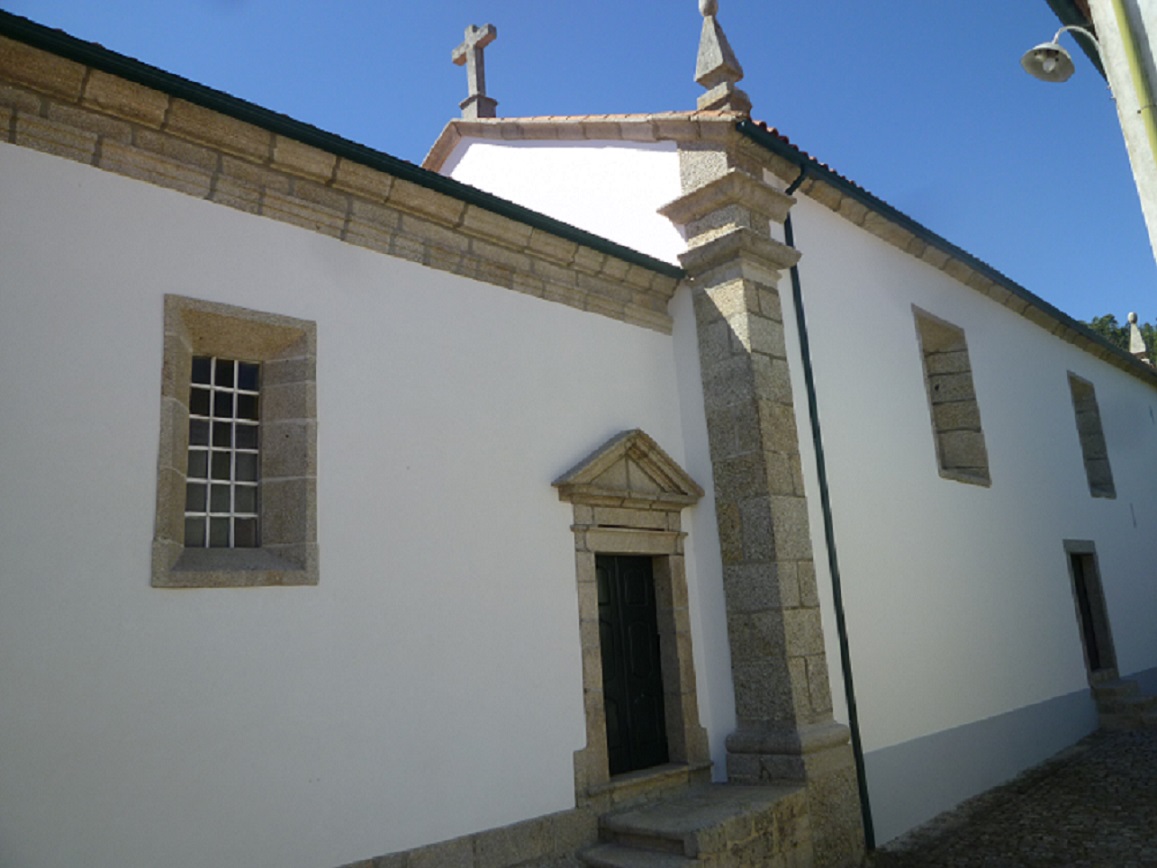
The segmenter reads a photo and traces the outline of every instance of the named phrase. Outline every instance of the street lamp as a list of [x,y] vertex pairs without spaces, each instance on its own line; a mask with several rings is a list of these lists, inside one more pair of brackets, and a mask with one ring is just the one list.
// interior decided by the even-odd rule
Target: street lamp
[[1073,75],[1075,68],[1071,55],[1057,43],[1061,34],[1067,31],[1074,31],[1086,37],[1096,48],[1100,55],[1100,46],[1096,38],[1087,29],[1073,25],[1063,27],[1056,32],[1052,41],[1038,45],[1026,52],[1021,59],[1021,65],[1029,74],[1042,81],[1059,83],[1066,81]]
[[[1059,28],[1051,42],[1040,44],[1024,54],[1021,60],[1022,67],[1035,78],[1048,82],[1065,82],[1073,75],[1075,68],[1071,55],[1057,43],[1062,33],[1072,31],[1095,47],[1100,66],[1115,102],[1152,248],[1157,258],[1157,111],[1150,80],[1157,73],[1152,59],[1157,50],[1157,32],[1152,27],[1155,17],[1153,0],[1090,0],[1085,8],[1086,20],[1103,42],[1082,26],[1068,25]],[[1132,3],[1133,18],[1126,6]]]

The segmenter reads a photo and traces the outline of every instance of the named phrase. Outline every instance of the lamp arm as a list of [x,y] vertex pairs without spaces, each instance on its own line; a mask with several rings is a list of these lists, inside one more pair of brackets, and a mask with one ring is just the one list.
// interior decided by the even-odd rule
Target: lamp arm
[[1104,61],[1099,42],[1092,32],[1083,27],[1075,25],[1066,25],[1059,29],[1054,36],[1052,43],[1058,43],[1061,35],[1066,32],[1073,32],[1078,33],[1090,41],[1096,49],[1098,54],[1101,58],[1102,65]]

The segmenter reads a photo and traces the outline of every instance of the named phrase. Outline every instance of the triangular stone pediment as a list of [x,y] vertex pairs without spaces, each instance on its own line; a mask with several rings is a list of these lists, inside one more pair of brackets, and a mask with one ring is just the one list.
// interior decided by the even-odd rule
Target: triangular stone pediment
[[676,509],[695,503],[703,496],[703,489],[642,430],[634,429],[617,435],[553,483],[559,490],[560,499],[578,503]]

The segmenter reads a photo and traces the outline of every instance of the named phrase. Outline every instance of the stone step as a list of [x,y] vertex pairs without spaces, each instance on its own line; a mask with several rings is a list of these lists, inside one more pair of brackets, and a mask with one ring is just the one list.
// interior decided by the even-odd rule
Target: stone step
[[1100,713],[1099,718],[1099,724],[1103,730],[1116,732],[1137,729],[1143,725],[1143,715],[1136,712],[1130,713]]
[[600,836],[605,842],[661,854],[699,860],[730,852],[747,852],[754,848],[769,857],[774,853],[793,853],[807,843],[807,815],[804,791],[801,786],[743,786],[714,784],[693,789],[663,801],[608,814],[600,819]]
[[1093,684],[1092,689],[1099,716],[1100,728],[1111,731],[1124,731],[1157,725],[1157,696],[1149,696],[1142,693],[1136,681],[1129,679],[1113,679]]
[[1121,679],[1092,685],[1093,696],[1099,702],[1103,700],[1116,700],[1139,696],[1141,691],[1136,681]]
[[1146,697],[1138,696],[1134,698],[1106,700],[1099,700],[1095,703],[1100,714],[1116,714],[1139,713],[1157,710],[1157,697]]
[[1089,674],[1089,680],[1091,684],[1095,686],[1122,680],[1116,668],[1105,668],[1094,671]]
[[694,860],[678,855],[634,848],[612,843],[604,843],[583,851],[580,855],[581,861],[591,868],[688,868],[696,864]]

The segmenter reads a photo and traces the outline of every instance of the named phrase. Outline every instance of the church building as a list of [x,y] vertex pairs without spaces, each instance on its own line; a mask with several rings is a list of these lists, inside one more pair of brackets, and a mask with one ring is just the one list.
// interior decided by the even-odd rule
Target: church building
[[1157,372],[756,120],[713,0],[700,0],[699,104],[657,114],[503,119],[485,88],[483,57],[496,29],[471,26],[454,58],[467,68],[471,92],[419,167],[3,11],[0,15],[0,476],[0,868],[272,866],[279,868],[476,868],[662,865],[854,867],[870,849],[1049,757],[1098,728],[1157,724],[1147,693],[1157,693]]

